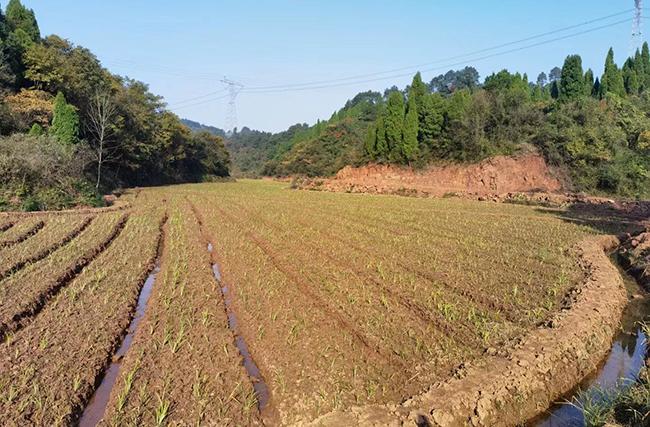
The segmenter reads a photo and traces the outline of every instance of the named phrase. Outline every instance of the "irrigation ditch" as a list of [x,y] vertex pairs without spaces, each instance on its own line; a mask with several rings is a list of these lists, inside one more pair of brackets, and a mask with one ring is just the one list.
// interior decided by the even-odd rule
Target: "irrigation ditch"
[[241,358],[241,362],[252,385],[256,396],[258,413],[261,419],[264,424],[275,425],[279,417],[276,410],[272,404],[270,390],[260,370],[251,353],[238,325],[238,318],[232,303],[231,290],[229,286],[223,279],[219,265],[218,256],[214,249],[214,237],[205,230],[203,217],[201,213],[194,204],[190,200],[185,198],[197,220],[201,236],[203,238],[206,249],[210,256],[211,268],[216,285],[220,291],[227,318],[228,327],[232,335],[234,344]]
[[121,361],[128,352],[140,323],[145,315],[147,307],[157,276],[161,269],[161,262],[165,237],[165,227],[168,217],[166,213],[161,220],[159,227],[160,231],[155,259],[151,262],[149,267],[143,272],[142,283],[133,315],[124,336],[118,342],[119,346],[107,363],[107,367],[97,379],[97,385],[92,396],[81,413],[78,425],[82,427],[93,427],[99,424],[105,413],[112,392],[120,372]]
[[646,352],[645,335],[638,322],[650,314],[650,300],[642,295],[638,285],[628,277],[625,281],[619,269],[609,257],[630,237],[599,236],[586,239],[578,245],[579,261],[585,274],[585,280],[567,296],[566,306],[547,324],[533,331],[510,349],[505,356],[488,356],[463,369],[450,379],[433,385],[425,392],[397,404],[367,405],[329,413],[318,418],[309,424],[315,426],[393,424],[414,423],[418,425],[445,426],[468,425],[518,425],[523,424],[549,426],[582,425],[580,399],[590,387],[624,387],[635,379],[644,363]]

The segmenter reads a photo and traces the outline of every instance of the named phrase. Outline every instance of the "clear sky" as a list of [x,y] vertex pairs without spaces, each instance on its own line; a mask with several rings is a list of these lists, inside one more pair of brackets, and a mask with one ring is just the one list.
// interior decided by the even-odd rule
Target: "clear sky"
[[[527,73],[532,81],[539,72],[561,65],[567,54],[580,53],[585,67],[592,67],[597,75],[601,74],[607,49],[612,45],[619,65],[629,52],[632,12],[516,45],[453,60],[431,63],[632,9],[634,0],[546,0],[542,2],[533,0],[438,0],[319,0],[221,0],[217,1],[123,0],[101,1],[75,0],[23,0],[24,4],[34,9],[43,35],[55,33],[93,51],[112,72],[147,82],[154,93],[162,95],[179,116],[221,127],[225,124],[227,100],[222,92],[204,96],[224,89],[220,81],[224,76],[242,83],[246,88],[295,85],[301,83],[327,81],[403,68],[421,64],[425,82],[447,69],[473,65],[479,70],[482,78],[503,68]],[[330,87],[306,90],[243,91],[237,99],[238,124],[256,129],[277,131],[299,122],[311,123],[328,117],[358,92],[370,89],[381,90],[394,84],[403,88],[411,79],[405,76],[377,80],[386,74],[366,77],[367,82],[345,80],[321,85]],[[535,47],[485,59],[479,57],[610,24],[625,19],[629,21],[593,32]],[[392,74],[413,74],[419,67],[412,67]]]

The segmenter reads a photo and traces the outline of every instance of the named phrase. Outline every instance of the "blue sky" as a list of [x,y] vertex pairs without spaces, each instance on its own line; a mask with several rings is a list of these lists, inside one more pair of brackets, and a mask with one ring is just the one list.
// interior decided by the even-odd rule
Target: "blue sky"
[[[164,96],[171,108],[180,116],[221,127],[225,124],[227,98],[218,99],[223,93],[197,98],[224,89],[219,80],[225,76],[243,83],[245,87],[284,86],[299,83],[331,80],[374,73],[438,61],[627,10],[633,7],[633,0],[547,1],[519,0],[480,1],[346,0],[207,1],[129,0],[96,1],[78,0],[22,0],[35,11],[43,34],[57,34],[92,50],[112,72],[147,82],[153,92]],[[421,69],[441,68],[422,73],[425,82],[444,71],[448,64],[464,61],[452,68],[474,65],[482,78],[503,68],[527,73],[533,80],[539,72],[561,65],[567,54],[580,53],[586,66],[601,74],[607,48],[612,45],[620,64],[629,51],[632,12],[586,26],[527,42],[523,45],[577,32],[629,18],[629,22],[548,44],[483,60],[475,60],[478,55],[435,64]],[[299,122],[311,123],[328,117],[358,92],[370,89],[381,90],[394,84],[403,87],[411,78],[404,76],[322,89],[241,93],[237,99],[238,123],[252,128],[277,131]],[[396,74],[416,72],[414,67]]]

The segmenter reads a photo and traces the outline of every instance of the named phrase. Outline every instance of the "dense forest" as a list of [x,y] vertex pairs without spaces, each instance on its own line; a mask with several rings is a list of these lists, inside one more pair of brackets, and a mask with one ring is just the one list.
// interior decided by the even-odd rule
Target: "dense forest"
[[614,52],[610,49],[605,59],[603,76],[595,76],[591,69],[584,71],[580,55],[568,55],[563,65],[541,73],[531,82],[527,75],[503,70],[486,77],[481,84],[477,70],[470,67],[436,76],[426,84],[417,72],[409,86],[401,90],[396,87],[380,92],[365,92],[358,94],[328,120],[311,126],[297,124],[284,132],[273,134],[244,129],[229,136],[226,144],[232,154],[236,172],[248,175],[282,175],[301,174],[311,176],[332,175],[345,165],[360,165],[370,162],[398,164],[420,167],[439,162],[474,162],[494,155],[515,153],[525,147],[537,147],[551,165],[560,167],[569,172],[576,190],[636,197],[650,194],[650,52],[646,43],[641,50],[619,67],[614,60]]
[[33,11],[24,7],[19,0],[10,0],[4,13],[0,12],[0,209],[53,209],[82,204],[93,205],[101,203],[100,193],[120,187],[196,181],[229,175],[230,160],[221,138],[208,132],[193,132],[172,113],[167,110],[161,97],[151,93],[145,83],[109,73],[89,50],[54,35],[42,37]]

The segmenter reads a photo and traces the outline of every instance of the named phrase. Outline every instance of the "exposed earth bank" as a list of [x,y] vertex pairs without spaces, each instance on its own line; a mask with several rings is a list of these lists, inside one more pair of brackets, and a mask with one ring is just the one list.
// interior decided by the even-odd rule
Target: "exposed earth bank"
[[515,192],[556,192],[563,189],[562,180],[558,173],[551,170],[541,155],[534,153],[529,153],[516,156],[496,156],[475,164],[467,165],[456,164],[443,166],[432,166],[420,172],[411,168],[376,164],[356,168],[349,166],[342,169],[332,179],[318,180],[311,180],[303,184],[303,188],[337,191],[391,194],[409,194],[427,196],[441,196],[452,193],[483,195],[501,194]]
[[546,409],[558,398],[571,390],[577,383],[594,370],[609,351],[612,340],[618,328],[628,297],[621,276],[606,254],[622,243],[619,238],[612,236],[601,236],[585,239],[577,248],[580,263],[585,273],[585,280],[567,298],[567,307],[561,311],[546,325],[532,332],[504,353],[495,351],[470,366],[462,366],[452,379],[432,385],[426,392],[398,404],[390,405],[369,405],[326,414],[310,424],[321,426],[350,425],[428,425],[440,426],[473,425],[514,425],[527,421]]

